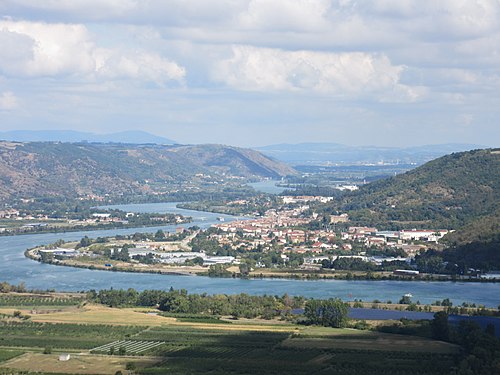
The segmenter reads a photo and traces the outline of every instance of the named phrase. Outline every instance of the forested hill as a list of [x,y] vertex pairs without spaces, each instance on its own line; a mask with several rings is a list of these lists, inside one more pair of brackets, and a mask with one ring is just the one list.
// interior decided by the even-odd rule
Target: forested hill
[[349,211],[351,218],[361,223],[379,225],[385,223],[393,227],[416,227],[457,228],[487,216],[494,219],[499,217],[500,193],[500,149],[489,149],[455,153],[436,159],[406,173],[387,179],[377,181],[364,186],[355,193],[345,196],[339,208]]
[[0,200],[16,197],[63,196],[72,197],[90,194],[121,194],[152,193],[164,189],[167,184],[190,183],[194,178],[217,181],[217,177],[271,177],[275,178],[296,173],[289,166],[271,159],[253,150],[217,145],[196,145],[192,146],[172,145],[144,145],[88,143],[34,142],[25,143],[0,141]]

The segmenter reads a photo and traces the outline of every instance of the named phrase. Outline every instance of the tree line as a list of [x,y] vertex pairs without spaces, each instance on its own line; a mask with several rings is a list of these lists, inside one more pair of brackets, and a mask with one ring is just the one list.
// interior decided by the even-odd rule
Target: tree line
[[94,290],[88,291],[88,300],[113,307],[132,306],[155,307],[164,312],[172,314],[184,314],[222,316],[230,316],[234,318],[255,318],[260,317],[266,319],[277,317],[303,316],[302,323],[336,327],[345,327],[347,320],[348,304],[338,299],[319,300],[306,298],[299,296],[290,297],[287,293],[282,296],[256,296],[243,293],[232,295],[221,294],[209,295],[205,293],[201,294],[190,294],[184,289],[176,290],[172,288],[168,291],[158,290],[146,290],[139,292],[131,288],[126,290],[122,289]]

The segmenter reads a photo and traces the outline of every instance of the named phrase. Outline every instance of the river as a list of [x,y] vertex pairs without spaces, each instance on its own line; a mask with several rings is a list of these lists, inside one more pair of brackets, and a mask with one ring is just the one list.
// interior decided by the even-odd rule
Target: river
[[[24,256],[24,250],[43,244],[52,243],[59,239],[67,241],[78,240],[86,235],[92,238],[139,232],[154,232],[159,229],[172,232],[179,225],[168,225],[156,227],[119,229],[62,233],[51,233],[0,237],[0,281],[6,281],[12,284],[25,283],[27,288],[52,289],[59,291],[79,291],[93,289],[117,288],[152,289],[184,288],[193,293],[226,294],[246,293],[257,295],[281,295],[285,294],[319,298],[339,297],[345,300],[361,299],[365,301],[379,300],[397,302],[405,293],[412,293],[414,302],[429,303],[449,297],[455,304],[470,302],[496,308],[500,303],[500,283],[434,282],[321,280],[248,279],[214,278],[198,276],[184,276],[128,273],[82,269],[44,264],[29,259]],[[231,216],[175,208],[176,203],[162,203],[160,204],[147,204],[111,206],[129,212],[165,212],[176,213],[193,217],[193,222],[182,225],[186,227],[195,225],[204,228],[218,222],[217,217],[224,217],[225,222],[238,219]]]
[[275,185],[282,182],[278,180],[263,180],[256,182],[252,183],[248,183],[247,185],[252,187],[257,191],[272,194],[280,194],[288,188],[286,188]]

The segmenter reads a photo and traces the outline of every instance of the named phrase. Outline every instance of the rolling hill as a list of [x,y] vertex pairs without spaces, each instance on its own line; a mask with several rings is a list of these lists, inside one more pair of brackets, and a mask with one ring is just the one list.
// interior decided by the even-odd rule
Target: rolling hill
[[271,159],[253,150],[217,145],[147,145],[84,143],[38,142],[20,143],[16,142],[0,142],[0,199],[7,199],[15,197],[56,196],[74,197],[89,194],[108,195],[132,194],[152,192],[169,184],[188,183],[197,175],[211,176],[212,179],[234,176],[248,178],[279,177],[295,173],[293,169],[282,163]]
[[488,149],[456,153],[444,156],[403,174],[371,183],[361,187],[356,193],[346,195],[340,205],[343,210],[349,211],[353,219],[367,224],[384,223],[399,227],[420,227],[424,226],[457,228],[485,216],[498,217],[500,201],[500,151]]

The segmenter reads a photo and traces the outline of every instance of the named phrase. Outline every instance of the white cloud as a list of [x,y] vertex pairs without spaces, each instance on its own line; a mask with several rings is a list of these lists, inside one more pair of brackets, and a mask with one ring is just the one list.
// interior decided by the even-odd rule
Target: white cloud
[[327,26],[325,16],[330,7],[330,1],[326,0],[275,0],[271,1],[265,0],[252,0],[249,4],[247,10],[239,14],[238,23],[244,29],[268,30],[277,31],[281,30],[286,31],[316,31],[324,29]]
[[162,57],[155,53],[136,52],[128,53],[119,53],[115,51],[103,49],[95,50],[96,66],[96,75],[109,79],[118,79],[122,78],[143,79],[162,85],[171,80],[182,82],[186,73],[185,69],[176,63]]
[[[306,51],[286,51],[278,49],[260,48],[249,46],[232,46],[232,57],[219,61],[214,68],[214,78],[236,89],[261,91],[274,90],[300,91],[309,90],[345,97],[360,96],[373,94],[377,97],[380,93],[397,91],[401,93],[407,93],[406,98],[412,101],[418,98],[417,92],[399,83],[400,74],[405,67],[392,65],[386,55],[357,52],[345,53],[333,53]],[[386,99],[390,97],[385,95]]]
[[0,94],[0,110],[10,110],[14,109],[18,107],[18,100],[16,96],[11,92],[7,91],[9,92],[4,92]]
[[0,70],[3,74],[23,77],[60,76],[71,75],[86,79],[92,78],[107,79],[125,78],[149,81],[162,85],[171,80],[181,82],[185,75],[185,69],[176,63],[153,52],[138,50],[128,50],[124,48],[103,48],[96,45],[93,36],[84,25],[66,24],[51,24],[21,21],[0,21]]
[[[196,132],[194,124],[188,131],[180,127],[194,123],[207,128],[219,122],[227,127],[220,134],[238,133],[245,126],[266,122],[266,126],[287,126],[294,121],[298,131],[304,123],[321,131],[326,137],[333,117],[339,122],[358,125],[358,130],[390,123],[432,130],[437,123],[446,128],[460,105],[473,115],[472,125],[483,130],[474,134],[488,134],[487,128],[498,123],[498,101],[500,92],[500,0],[0,0],[0,87],[22,97],[23,117],[19,117],[20,124],[29,117],[51,124],[58,117],[63,128],[71,115],[69,109],[80,108],[80,121],[91,115],[97,125],[103,119],[111,123],[115,117],[118,127],[136,116],[141,124],[148,115],[147,123],[162,124],[169,120],[179,125],[178,138],[183,131],[187,140]],[[21,115],[21,111],[2,111],[1,127]],[[263,110],[262,99],[270,91],[273,101]],[[359,115],[357,111],[372,110],[372,118]],[[355,108],[348,113],[340,113],[345,107]],[[238,132],[226,131],[239,125]],[[209,131],[196,135],[202,139]],[[169,90],[158,89],[168,85]]]

